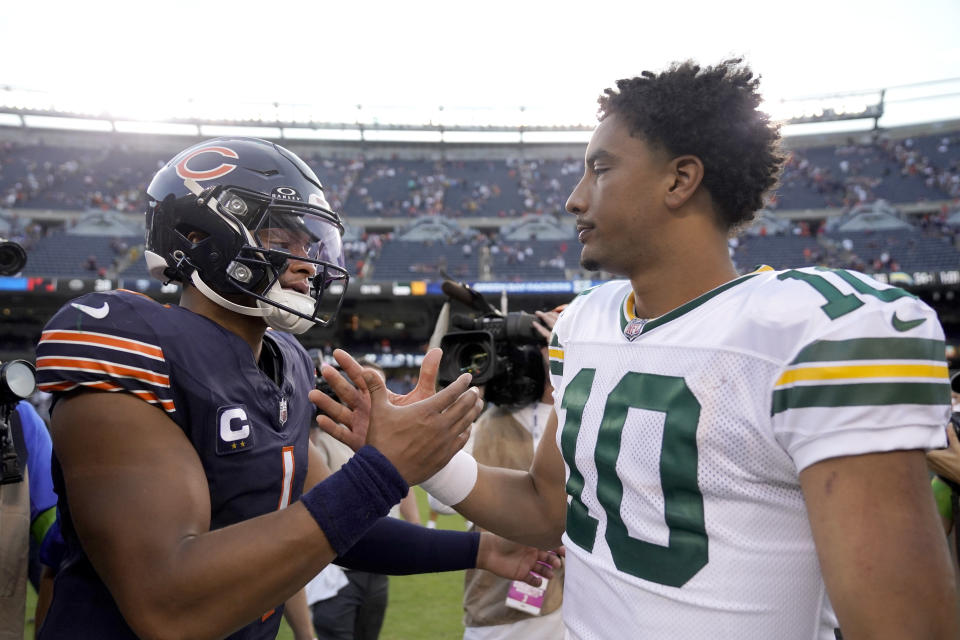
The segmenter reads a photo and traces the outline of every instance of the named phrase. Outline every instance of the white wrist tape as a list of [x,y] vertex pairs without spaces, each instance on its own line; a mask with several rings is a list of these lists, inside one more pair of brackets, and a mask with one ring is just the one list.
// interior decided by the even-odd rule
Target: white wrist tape
[[441,515],[453,515],[457,513],[454,509],[440,501],[431,494],[427,492],[428,504],[431,510]]
[[463,451],[458,451],[445,466],[433,476],[419,484],[422,488],[445,505],[453,506],[461,502],[469,495],[476,483],[478,475],[478,464],[472,456]]

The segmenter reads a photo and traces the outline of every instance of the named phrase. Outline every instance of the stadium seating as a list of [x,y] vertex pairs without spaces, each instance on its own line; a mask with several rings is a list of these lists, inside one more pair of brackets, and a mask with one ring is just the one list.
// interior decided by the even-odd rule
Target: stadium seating
[[[85,236],[69,234],[64,232],[55,232],[39,240],[29,251],[27,266],[24,271],[24,275],[60,277],[96,277],[107,273],[129,257],[128,249],[117,251],[121,244],[136,251],[136,260],[132,262],[139,267],[143,260],[138,248],[143,242],[142,236],[122,237]],[[146,267],[144,262],[141,268],[131,270],[125,274],[129,277],[146,277]]]
[[[504,227],[532,213],[563,219],[564,203],[583,172],[580,158],[537,158],[534,151],[518,148],[515,157],[479,159],[324,157],[315,150],[302,154],[324,183],[330,205],[346,214],[347,219],[392,219],[398,228],[420,216],[442,216],[456,221],[467,232],[474,219],[503,219]],[[782,212],[836,209],[847,211],[856,204],[884,199],[896,206],[960,198],[960,137],[938,134],[912,138],[804,148],[792,151],[770,209]],[[0,206],[9,220],[21,209],[75,211],[141,211],[143,188],[168,153],[113,145],[77,147],[6,142],[0,148]],[[375,233],[377,242],[351,248],[348,267],[376,280],[436,279],[441,271],[462,279],[549,280],[569,278],[577,260],[566,252],[577,243],[573,236],[566,240],[500,241],[465,235],[461,239],[410,243]],[[818,226],[763,235],[742,235],[732,255],[741,271],[761,262],[776,267],[816,264],[874,270],[956,269],[960,264],[955,228],[936,220],[910,231],[816,232]],[[20,234],[29,239],[27,276],[91,276],[105,272],[131,277],[147,277],[141,253],[142,239],[128,234],[96,237],[71,235],[68,225],[32,234],[20,221]],[[134,250],[135,255],[116,251],[119,244]]]

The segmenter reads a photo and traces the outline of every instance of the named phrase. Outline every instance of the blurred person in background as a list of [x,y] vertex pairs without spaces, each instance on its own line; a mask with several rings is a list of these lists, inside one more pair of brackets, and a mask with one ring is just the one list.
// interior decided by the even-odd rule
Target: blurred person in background
[[[563,584],[563,571],[561,567],[545,588],[527,589],[508,580],[483,571],[466,570],[464,587],[464,640],[552,640],[565,637],[561,611]],[[540,321],[532,325],[543,338],[543,366],[547,373],[540,397],[528,404],[499,406],[489,405],[474,424],[469,442],[464,449],[482,465],[525,471],[532,465],[535,452],[545,431],[553,405],[553,391],[548,372],[549,365],[548,344],[551,331],[563,306],[547,312],[537,312]],[[471,532],[483,530],[474,523],[469,523]]]

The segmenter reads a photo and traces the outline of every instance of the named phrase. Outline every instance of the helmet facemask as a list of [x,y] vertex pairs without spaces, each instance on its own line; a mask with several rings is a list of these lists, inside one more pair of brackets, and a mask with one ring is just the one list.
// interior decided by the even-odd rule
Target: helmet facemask
[[[179,278],[190,282],[215,303],[239,314],[262,317],[271,328],[300,334],[316,324],[326,326],[332,322],[338,312],[350,276],[344,267],[341,239],[343,228],[337,215],[325,206],[285,198],[281,188],[272,196],[237,186],[217,186],[205,189],[190,178],[183,182],[196,197],[196,206],[211,210],[196,214],[212,223],[199,228],[202,234],[217,234],[217,242],[192,241],[187,230],[192,226],[186,219],[182,230],[175,228],[182,250],[164,257],[167,265],[175,262]],[[230,248],[227,255],[219,255],[217,248]],[[253,307],[242,296],[252,297],[256,301]],[[157,206],[178,206],[169,202]]]

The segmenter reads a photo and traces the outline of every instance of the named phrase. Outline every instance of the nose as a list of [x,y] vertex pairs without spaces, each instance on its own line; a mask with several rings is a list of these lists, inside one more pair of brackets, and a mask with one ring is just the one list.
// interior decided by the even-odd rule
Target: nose
[[287,260],[287,271],[293,273],[311,278],[317,274],[317,265],[311,262],[307,262],[299,259],[295,256],[294,256]]
[[582,177],[573,190],[566,202],[565,207],[567,212],[575,215],[583,213],[587,209],[586,190],[584,183],[584,177]]

